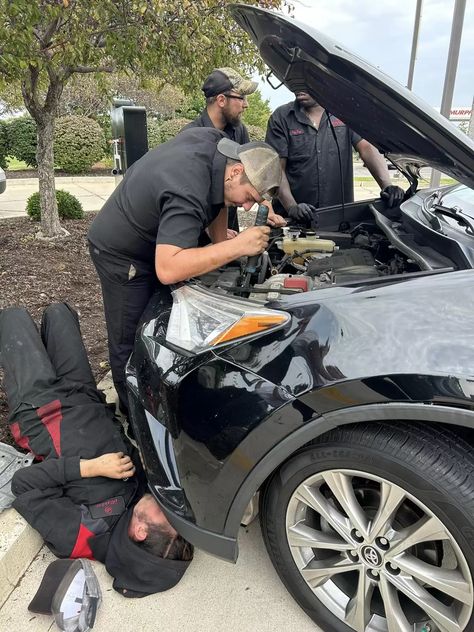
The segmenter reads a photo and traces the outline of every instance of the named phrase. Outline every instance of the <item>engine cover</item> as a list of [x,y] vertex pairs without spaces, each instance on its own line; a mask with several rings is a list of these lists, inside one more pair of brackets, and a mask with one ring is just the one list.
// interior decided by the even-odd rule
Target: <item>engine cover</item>
[[368,250],[363,249],[353,248],[354,249],[336,250],[330,257],[308,261],[306,274],[312,277],[319,276],[320,274],[358,267],[362,266],[364,267],[368,266],[372,268],[371,274],[374,274],[375,259]]

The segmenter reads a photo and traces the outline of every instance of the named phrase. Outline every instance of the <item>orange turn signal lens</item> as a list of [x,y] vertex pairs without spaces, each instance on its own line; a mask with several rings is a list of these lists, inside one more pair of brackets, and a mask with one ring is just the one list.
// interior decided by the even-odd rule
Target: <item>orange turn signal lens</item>
[[224,332],[208,343],[213,346],[236,339],[254,335],[284,324],[288,321],[289,317],[285,314],[266,315],[258,314],[247,314],[230,327]]

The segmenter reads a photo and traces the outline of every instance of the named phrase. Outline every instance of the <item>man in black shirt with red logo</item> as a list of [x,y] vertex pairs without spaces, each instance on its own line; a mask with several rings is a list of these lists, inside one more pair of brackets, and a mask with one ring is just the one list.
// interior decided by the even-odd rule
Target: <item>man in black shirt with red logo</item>
[[392,185],[385,160],[376,148],[347,127],[344,122],[332,115],[327,115],[323,108],[307,93],[301,91],[296,93],[295,101],[277,108],[270,118],[267,129],[266,140],[279,154],[283,171],[282,180],[279,191],[279,205],[275,204],[276,209],[299,223],[310,223],[314,218],[317,208],[354,202],[352,148],[356,149],[367,167],[381,188],[381,194],[390,208],[403,202],[404,191],[400,188]]
[[18,445],[33,452],[39,462],[16,471],[12,480],[13,506],[41,535],[50,549],[59,557],[96,559],[105,563],[108,571],[114,578],[114,588],[126,596],[141,596],[169,588],[177,582],[189,564],[183,557],[190,545],[179,536],[167,520],[155,499],[146,490],[139,462],[124,439],[120,426],[95,384],[81,336],[76,312],[64,303],[50,305],[44,312],[40,334],[25,308],[6,308],[0,312],[0,363],[4,371],[4,384],[10,412],[9,421],[12,434]]

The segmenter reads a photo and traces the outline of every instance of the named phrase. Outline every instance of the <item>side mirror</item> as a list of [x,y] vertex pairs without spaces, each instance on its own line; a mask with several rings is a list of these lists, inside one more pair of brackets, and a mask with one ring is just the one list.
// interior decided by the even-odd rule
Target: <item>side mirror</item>
[[4,172],[2,168],[0,166],[0,194],[4,192],[6,188],[6,177]]

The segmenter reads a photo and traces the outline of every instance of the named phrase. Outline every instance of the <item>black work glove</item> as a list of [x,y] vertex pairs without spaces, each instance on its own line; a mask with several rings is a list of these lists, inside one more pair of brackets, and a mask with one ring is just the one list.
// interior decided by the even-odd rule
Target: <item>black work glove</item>
[[397,186],[393,185],[389,185],[381,191],[380,196],[385,202],[388,208],[392,208],[399,205],[403,202],[404,196],[405,194],[403,189]]
[[288,217],[298,223],[305,224],[309,224],[315,221],[316,217],[317,209],[313,205],[305,203],[299,203],[288,208],[287,211]]

